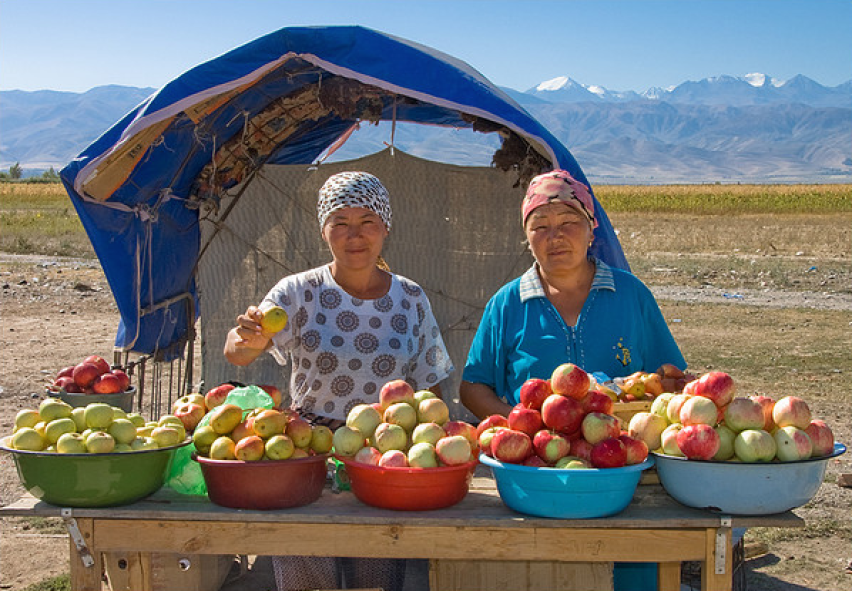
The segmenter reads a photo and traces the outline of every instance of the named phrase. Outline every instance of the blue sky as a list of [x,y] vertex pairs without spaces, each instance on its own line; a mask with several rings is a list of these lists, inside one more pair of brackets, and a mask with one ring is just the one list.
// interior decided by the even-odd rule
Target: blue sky
[[545,80],[565,75],[585,84],[597,84],[613,90],[643,91],[652,86],[665,87],[721,74],[740,76],[757,71],[784,80],[801,73],[829,87],[852,79],[852,0],[0,0],[0,89],[81,91],[105,84],[160,87],[189,68],[283,26],[353,24],[366,26],[428,45],[466,61],[496,84],[523,91]]

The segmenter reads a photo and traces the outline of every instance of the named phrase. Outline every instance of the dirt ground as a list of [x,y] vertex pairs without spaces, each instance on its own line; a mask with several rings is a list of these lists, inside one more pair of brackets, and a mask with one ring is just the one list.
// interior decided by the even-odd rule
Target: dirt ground
[[[89,354],[98,354],[110,360],[118,315],[109,289],[97,263],[1,255],[0,264],[0,434],[11,433],[14,415],[22,408],[35,407],[41,399],[45,382],[60,368],[76,362]],[[852,454],[847,453],[829,464],[827,480],[814,500],[796,512],[808,521],[820,524],[801,533],[779,530],[768,537],[764,549],[746,561],[749,590],[802,591],[849,591],[852,587],[852,573],[846,568],[852,558],[852,546],[849,542],[852,525],[852,490],[833,483],[838,473],[852,472]],[[0,519],[0,590],[21,590],[34,583],[68,571],[68,539],[60,529],[40,530],[26,519]],[[4,454],[0,458],[0,505],[10,504],[24,492],[18,481],[12,458]],[[815,414],[828,419],[839,441],[852,442],[852,408],[845,405],[841,408],[831,408],[831,417],[825,417],[819,408],[814,409]],[[780,305],[808,306],[808,295],[778,293],[769,298],[767,309]],[[665,309],[667,298],[691,302],[697,297],[694,291],[674,290],[670,293],[659,293],[661,306]],[[268,589],[270,582],[261,576],[252,589]],[[229,591],[237,591],[246,585],[228,585]],[[849,309],[849,302],[843,301],[840,309]]]

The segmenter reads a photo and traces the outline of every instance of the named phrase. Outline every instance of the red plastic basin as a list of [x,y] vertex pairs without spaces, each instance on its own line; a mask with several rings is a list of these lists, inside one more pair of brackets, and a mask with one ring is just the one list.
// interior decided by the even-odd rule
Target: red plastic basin
[[232,460],[216,460],[199,456],[192,456],[199,462],[211,502],[230,508],[266,510],[292,508],[310,504],[320,497],[326,481],[328,453],[304,458],[281,460],[248,461]]
[[336,456],[345,465],[352,492],[361,502],[376,507],[395,510],[416,511],[446,508],[460,502],[467,494],[477,461],[472,461],[461,465],[429,468],[378,467],[357,462],[348,457]]

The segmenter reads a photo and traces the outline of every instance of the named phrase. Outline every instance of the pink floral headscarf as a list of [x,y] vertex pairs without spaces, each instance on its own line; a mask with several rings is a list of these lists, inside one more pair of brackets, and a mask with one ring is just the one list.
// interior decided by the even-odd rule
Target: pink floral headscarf
[[551,202],[561,201],[583,213],[587,217],[593,229],[598,226],[594,213],[594,201],[587,186],[573,178],[567,171],[557,169],[537,176],[531,181],[522,204],[522,223],[525,223],[527,219],[534,209]]

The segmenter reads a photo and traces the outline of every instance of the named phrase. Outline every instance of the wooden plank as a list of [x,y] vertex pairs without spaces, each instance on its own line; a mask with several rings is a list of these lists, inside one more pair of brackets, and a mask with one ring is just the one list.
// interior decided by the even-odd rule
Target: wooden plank
[[613,590],[612,563],[566,563],[511,561],[491,562],[479,560],[475,561],[453,560],[432,560],[430,564],[429,578],[431,591],[550,591],[557,589],[576,591],[609,591]]
[[726,547],[724,563],[724,572],[720,573],[716,573],[716,552],[715,550],[717,530],[706,530],[706,559],[701,570],[701,579],[702,591],[730,591],[732,583],[732,567],[733,561],[732,557],[731,534],[731,528],[723,528],[726,538]]
[[658,564],[658,591],[680,591],[681,585],[681,562],[663,562]]
[[110,591],[149,591],[152,587],[150,557],[150,553],[128,552],[108,552],[103,554],[104,567],[108,582]]
[[[88,567],[84,566],[76,547],[69,535],[70,556],[69,563],[71,588],[75,591],[102,591],[103,564],[100,553],[95,551],[90,552],[95,563]],[[93,519],[83,519],[77,518],[77,525],[90,551],[93,547],[94,537]]]

